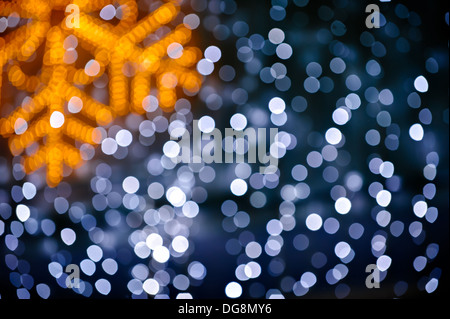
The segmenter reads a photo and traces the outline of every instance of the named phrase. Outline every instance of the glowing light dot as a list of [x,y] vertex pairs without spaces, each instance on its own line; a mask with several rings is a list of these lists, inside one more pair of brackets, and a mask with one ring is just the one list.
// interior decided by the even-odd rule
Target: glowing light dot
[[394,172],[394,165],[393,163],[389,161],[386,161],[380,164],[379,169],[381,175],[386,178],[390,178],[393,176]]
[[421,124],[416,123],[411,126],[409,130],[409,134],[412,139],[416,141],[420,141],[423,139],[424,135],[424,130]]
[[17,119],[14,124],[14,128],[15,134],[20,135],[24,133],[28,128],[28,126],[27,121],[26,121],[22,118],[17,118]]
[[276,49],[276,53],[279,58],[285,60],[289,59],[292,55],[293,54],[293,50],[291,46],[290,45],[286,43],[281,43],[283,44],[278,45]]
[[286,107],[284,100],[278,97],[275,97],[271,99],[269,103],[269,109],[272,113],[276,114],[280,114],[283,113]]
[[209,116],[204,116],[200,118],[198,122],[198,128],[204,133],[210,133],[214,130],[215,126],[215,122],[213,118]]
[[138,180],[136,177],[132,176],[129,176],[125,178],[122,183],[122,186],[125,192],[132,194],[136,193],[139,188],[140,185]]
[[316,231],[320,229],[322,225],[322,219],[320,215],[314,213],[309,215],[308,216],[306,219],[306,226],[312,231]]
[[60,128],[64,123],[65,119],[64,115],[60,112],[59,111],[55,111],[51,114],[50,119],[50,123],[51,127],[56,128]]
[[158,292],[160,287],[158,282],[154,279],[146,279],[143,284],[143,288],[145,292],[151,295],[156,295]]
[[342,197],[338,199],[337,199],[335,203],[335,207],[336,211],[340,214],[346,214],[350,211],[351,207],[351,202],[348,198]]
[[165,143],[163,147],[163,151],[166,156],[170,158],[174,158],[178,155],[180,151],[180,147],[178,143],[174,141],[169,141]]
[[269,41],[273,43],[274,44],[279,44],[283,42],[285,38],[285,34],[281,29],[277,28],[274,28],[270,30],[268,35]]
[[228,298],[237,298],[241,296],[242,292],[242,288],[240,284],[236,282],[229,282],[225,288],[225,292]]
[[73,96],[68,102],[68,109],[70,113],[79,113],[81,110],[83,106],[83,102],[79,97],[75,96]]
[[427,203],[423,201],[419,201],[414,204],[413,209],[415,215],[420,218],[424,217],[427,211],[428,207]]
[[342,139],[342,134],[339,129],[335,128],[331,128],[329,129],[328,129],[325,135],[326,141],[332,145],[334,145],[339,144]]
[[149,234],[146,239],[146,244],[150,249],[154,250],[158,247],[162,246],[163,242],[163,241],[162,237],[158,234],[154,233]]
[[111,285],[109,281],[105,279],[100,279],[95,282],[95,286],[98,292],[104,295],[108,295],[111,290]]
[[100,71],[100,65],[98,61],[91,59],[93,60],[88,61],[85,66],[85,73],[89,76],[96,76]]
[[123,129],[116,133],[115,139],[118,145],[124,147],[126,147],[130,145],[133,139],[132,134],[127,130]]
[[30,210],[27,205],[19,204],[16,208],[16,214],[18,218],[21,222],[25,222],[30,216]]
[[247,191],[248,187],[246,182],[242,179],[234,179],[230,185],[230,188],[232,193],[237,196],[241,196],[245,194]]
[[185,203],[182,208],[182,211],[185,216],[189,218],[194,218],[199,212],[199,207],[197,203],[193,201],[189,201]]
[[341,241],[342,242],[337,243],[334,250],[337,257],[341,258],[342,259],[346,257],[350,254],[351,250],[351,248],[349,244],[345,242]]
[[314,273],[310,272],[306,272],[301,276],[300,280],[300,284],[305,288],[309,288],[313,286],[317,281],[317,278]]
[[389,256],[385,255],[381,255],[377,260],[376,264],[379,271],[385,271],[390,267],[392,260]]
[[423,93],[428,91],[428,86],[429,88],[428,82],[425,77],[421,75],[422,76],[419,76],[415,79],[414,84],[415,89],[420,92]]
[[33,198],[36,194],[36,186],[33,184],[29,182],[25,182],[22,188],[22,191],[25,198],[28,199],[28,200]]
[[86,251],[88,256],[92,261],[96,262],[100,261],[103,256],[103,252],[101,248],[99,246],[95,245],[92,245],[88,247]]
[[168,249],[164,246],[157,246],[153,252],[153,256],[152,254],[154,260],[160,263],[164,263],[167,262],[170,256],[170,253]]
[[219,61],[222,55],[221,50],[216,46],[209,46],[205,51],[204,56],[205,54],[205,58],[215,63]]
[[185,236],[177,236],[173,239],[172,244],[172,246],[175,251],[179,253],[183,253],[188,249],[189,245],[189,243]]
[[341,108],[336,109],[333,113],[332,116],[334,122],[339,125],[343,125],[347,123],[349,121],[350,117],[349,111],[348,111],[341,107]]
[[247,119],[243,114],[237,113],[231,117],[230,122],[231,127],[236,130],[244,130],[247,125]]
[[214,70],[214,66],[213,62],[207,59],[202,59],[198,62],[197,67],[197,69],[199,73],[206,76],[206,75],[210,75]]
[[174,186],[174,187],[169,188],[166,193],[166,197],[169,202],[174,206],[179,207],[183,206],[186,201],[186,196],[184,192],[178,187]]
[[438,285],[438,279],[434,278],[431,278],[425,286],[425,291],[426,289],[427,293],[431,293],[435,291],[437,289]]
[[100,12],[100,16],[103,20],[107,20],[108,21],[114,18],[116,14],[116,10],[114,6],[112,5],[108,5],[104,7],[103,7],[101,11]]
[[183,22],[186,27],[192,30],[198,28],[199,24],[200,26],[200,21],[199,17],[195,14],[188,14],[183,18]]
[[171,43],[167,48],[167,53],[170,58],[175,59],[176,59],[180,58],[183,54],[183,47],[181,44],[177,43]]
[[64,243],[69,246],[73,244],[75,242],[76,238],[76,233],[70,228],[63,228],[65,229],[61,230],[61,238]]
[[102,141],[101,146],[102,151],[107,155],[111,155],[115,153],[117,151],[118,147],[117,142],[112,138],[107,138]]
[[378,204],[379,205],[383,207],[387,207],[390,203],[392,196],[390,192],[386,190],[382,190],[376,194],[376,200]]

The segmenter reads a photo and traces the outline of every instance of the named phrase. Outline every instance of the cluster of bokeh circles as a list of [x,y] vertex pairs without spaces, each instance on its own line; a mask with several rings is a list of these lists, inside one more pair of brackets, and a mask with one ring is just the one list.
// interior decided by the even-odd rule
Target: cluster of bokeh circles
[[[184,23],[196,32],[194,37],[204,53],[196,68],[205,78],[198,96],[178,99],[172,114],[161,111],[154,91],[144,101],[145,115],[131,114],[107,127],[100,148],[83,147],[83,158],[90,161],[55,188],[48,187],[40,174],[26,176],[18,159],[0,156],[0,237],[2,244],[0,264],[0,297],[5,298],[227,298],[396,298],[437,294],[447,288],[448,246],[448,50],[437,32],[448,27],[448,12],[433,12],[438,25],[420,15],[418,8],[395,2],[380,2],[380,28],[367,28],[365,6],[357,1],[339,0],[321,3],[301,0],[242,1],[228,0],[185,0]],[[279,160],[275,174],[260,174],[260,163],[177,163],[174,159],[179,151],[171,140],[193,130],[194,120],[201,132],[209,133],[214,129],[278,128],[277,139],[267,150]],[[371,289],[366,286],[368,265],[377,265],[381,287]],[[66,288],[72,264],[79,266],[79,286]],[[99,96],[106,86],[101,79],[94,83]],[[244,154],[248,153],[249,143],[243,138],[233,143],[244,143]],[[174,45],[169,55],[183,49]],[[430,40],[427,32],[435,32]]]

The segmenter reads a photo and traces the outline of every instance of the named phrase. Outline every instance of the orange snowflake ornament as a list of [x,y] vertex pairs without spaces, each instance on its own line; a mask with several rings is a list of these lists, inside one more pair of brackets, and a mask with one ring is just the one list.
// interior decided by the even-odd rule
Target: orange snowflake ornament
[[[47,170],[47,184],[52,187],[58,185],[64,175],[64,165],[74,169],[83,163],[82,152],[75,145],[95,145],[101,143],[103,136],[98,127],[109,125],[115,117],[133,112],[141,114],[146,112],[146,100],[150,93],[151,83],[156,85],[160,107],[166,111],[172,110],[177,100],[177,87],[181,87],[187,95],[194,95],[200,88],[202,79],[194,68],[201,56],[201,51],[194,47],[184,47],[191,39],[190,27],[180,24],[172,31],[167,31],[167,25],[178,16],[180,9],[178,1],[167,1],[138,22],[137,1],[88,1],[84,0],[64,1],[25,1],[0,2],[0,16],[8,16],[8,20],[24,18],[28,21],[0,39],[0,66],[7,69],[10,84],[21,91],[31,93],[8,117],[0,119],[0,135],[9,138],[9,147],[13,155],[18,156],[24,153],[23,164],[26,173],[31,173],[45,166]],[[98,102],[82,89],[105,74],[109,79],[109,105]],[[37,56],[43,46],[42,65],[37,74],[27,75],[22,66]],[[76,68],[77,55],[73,48],[79,43],[84,50],[88,51],[94,58],[87,62],[84,68]],[[116,14],[120,12],[120,20],[115,24],[106,22],[95,16],[107,6]],[[55,12],[67,12],[66,16],[55,23]]]

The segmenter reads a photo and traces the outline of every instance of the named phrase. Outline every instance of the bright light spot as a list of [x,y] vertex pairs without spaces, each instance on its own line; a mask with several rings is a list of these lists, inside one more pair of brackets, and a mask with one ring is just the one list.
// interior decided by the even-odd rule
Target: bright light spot
[[236,113],[231,117],[230,122],[231,127],[235,130],[244,130],[247,125],[247,119],[244,115],[240,113]]
[[[142,104],[143,108],[148,112],[152,112],[156,111],[159,105],[159,101],[158,100],[155,96],[151,95],[148,95],[143,99]],[[154,122],[149,122],[152,123]]]
[[281,29],[277,28],[274,28],[270,30],[268,34],[269,41],[273,43],[274,44],[279,44],[283,42],[285,38],[285,34],[284,33]]
[[72,229],[68,228],[63,228],[65,229],[61,230],[61,238],[64,243],[69,246],[73,244],[75,242],[76,238],[76,234]]
[[381,255],[377,260],[376,264],[379,271],[385,271],[390,267],[392,260],[389,256],[385,255]]
[[206,56],[204,57],[214,63],[219,61],[222,55],[221,50],[216,46],[209,46],[205,51],[204,55]]
[[317,281],[317,279],[314,273],[310,272],[306,272],[301,276],[300,281],[301,285],[305,288],[309,288],[313,286]]
[[290,45],[286,43],[281,43],[283,44],[278,45],[276,49],[276,53],[279,58],[285,60],[289,59],[292,55],[293,54],[293,50],[291,46]]
[[351,206],[351,202],[348,198],[344,197],[340,197],[342,198],[338,198],[335,203],[335,207],[336,211],[340,214],[346,214],[350,211],[352,204]]
[[309,215],[308,216],[306,219],[306,226],[312,231],[316,231],[320,229],[322,225],[322,219],[320,215],[314,213]]
[[337,243],[334,250],[336,256],[342,259],[348,256],[348,255],[351,251],[351,248],[349,244],[345,242],[341,241],[342,242]]
[[28,200],[32,199],[36,194],[36,186],[33,184],[29,182],[25,182],[22,188],[22,192],[25,198]]
[[154,250],[159,247],[162,246],[163,242],[163,240],[161,236],[159,234],[155,233],[152,233],[148,235],[146,239],[146,244],[150,249]]
[[85,73],[89,76],[96,76],[100,71],[100,65],[97,61],[92,59],[86,63],[85,69]]
[[277,219],[272,219],[267,223],[266,228],[267,232],[271,235],[275,236],[279,235],[282,231],[283,230],[283,226],[281,222]]
[[163,147],[163,151],[166,156],[170,158],[174,158],[178,155],[180,151],[180,147],[178,143],[178,142],[173,141],[169,141],[165,143]]
[[250,258],[256,258],[260,256],[262,252],[262,248],[260,244],[256,242],[252,241],[253,242],[250,242],[246,245],[245,250],[246,255]]
[[393,163],[389,161],[382,162],[379,168],[380,174],[385,178],[390,178],[393,176],[394,172],[394,165]]
[[27,121],[26,121],[22,118],[17,118],[17,119],[14,124],[14,126],[15,134],[20,135],[24,133],[27,130],[28,126]]
[[151,295],[156,295],[158,292],[160,287],[158,282],[154,279],[150,279],[152,278],[145,280],[143,284],[143,288],[145,292]]
[[96,269],[96,265],[95,264],[92,260],[88,259],[85,259],[81,261],[80,264],[81,269],[86,275],[91,276],[95,273]]
[[183,205],[182,209],[183,215],[189,218],[193,218],[196,217],[199,212],[199,207],[197,203],[193,201],[188,201]]
[[345,108],[341,107],[340,107],[333,112],[332,117],[333,121],[337,124],[339,125],[343,125],[347,123],[349,121],[350,117],[350,113]]
[[197,69],[199,73],[206,76],[206,75],[210,75],[214,70],[214,66],[213,62],[207,59],[202,59],[198,62],[197,67]]
[[376,200],[378,204],[379,205],[383,207],[387,207],[390,203],[392,196],[390,192],[386,190],[382,190],[376,194]]
[[200,26],[200,21],[199,17],[195,14],[189,14],[184,17],[183,22],[186,27],[192,30],[198,28],[199,24]]
[[112,155],[113,154],[117,151],[118,147],[116,140],[108,137],[103,140],[101,144],[101,148],[104,154],[108,155]]
[[249,278],[257,278],[261,273],[261,267],[257,262],[253,261],[251,261],[244,266],[244,271],[245,275]]
[[98,262],[103,256],[103,252],[101,248],[99,246],[95,245],[92,245],[87,248],[87,254],[90,259],[95,262]]
[[412,139],[416,141],[420,141],[423,139],[424,135],[424,130],[421,124],[416,123],[411,126],[409,130],[409,134]]
[[16,213],[17,217],[21,222],[25,222],[30,216],[30,210],[28,206],[22,204],[18,204],[16,208]]
[[325,135],[325,137],[328,143],[332,145],[335,145],[339,143],[342,139],[342,134],[339,129],[333,127],[329,129],[328,129]]
[[247,191],[248,187],[246,182],[242,179],[234,179],[230,185],[230,188],[232,193],[237,196],[241,196],[245,194]]
[[279,114],[283,113],[286,107],[284,100],[278,97],[275,97],[271,99],[269,103],[269,108],[271,112],[275,114]]
[[209,116],[203,116],[199,119],[198,124],[198,126],[201,132],[202,131],[204,133],[210,133],[214,130],[215,126],[215,122],[213,118]]
[[438,285],[438,279],[434,278],[432,278],[425,286],[425,291],[426,289],[427,293],[431,293],[435,291],[437,289]]
[[426,214],[428,207],[427,203],[423,201],[419,201],[415,203],[413,207],[414,214],[418,217],[421,218]]
[[68,111],[71,113],[76,113],[80,112],[83,106],[83,102],[79,97],[75,96],[73,96],[68,102]]
[[177,59],[181,57],[183,54],[183,47],[181,44],[174,42],[175,43],[171,43],[167,48],[167,53],[169,57],[173,59]]
[[155,248],[152,255],[154,260],[160,263],[164,263],[167,262],[170,256],[170,253],[168,249],[164,246],[159,246]]
[[169,202],[174,206],[179,207],[183,206],[186,201],[186,196],[184,192],[178,187],[174,186],[174,187],[169,188],[166,193],[166,197]]
[[176,236],[172,241],[172,246],[175,251],[179,253],[183,253],[188,249],[189,245],[189,243],[186,237],[179,235],[180,236]]
[[65,119],[64,115],[60,112],[59,111],[55,111],[51,114],[50,119],[50,123],[51,127],[56,128],[60,128],[64,123]]
[[104,6],[100,12],[100,16],[103,20],[107,20],[108,21],[114,18],[116,14],[116,10],[114,6],[110,4],[111,5],[106,5],[105,8]]
[[118,132],[117,133],[115,137],[116,141],[119,146],[126,147],[130,145],[132,141],[133,138],[131,133],[127,130],[125,129],[123,129]]
[[137,178],[133,176],[129,176],[125,178],[122,183],[122,186],[125,192],[126,192],[129,194],[134,194],[139,188],[140,184]]
[[118,266],[117,262],[114,259],[110,258],[106,258],[102,263],[102,267],[105,272],[110,275],[114,275],[117,271],[118,270]]
[[237,298],[241,296],[242,292],[242,288],[240,284],[236,282],[231,282],[229,283],[228,283],[225,289],[225,294],[226,292],[227,297],[232,298]]
[[100,279],[96,281],[95,284],[96,289],[102,294],[105,295],[109,294],[109,293],[111,289],[111,285],[109,281],[105,279]]
[[361,104],[361,100],[359,96],[358,95],[354,93],[349,93],[345,99],[345,103],[348,108],[352,110],[358,109],[359,108]]
[[424,76],[419,76],[415,79],[414,83],[414,86],[416,90],[423,93],[428,91],[428,86],[429,88],[428,82]]
[[206,269],[204,265],[199,262],[195,261],[194,261],[190,263],[188,267],[188,272],[191,277],[198,280],[202,280],[206,275]]

